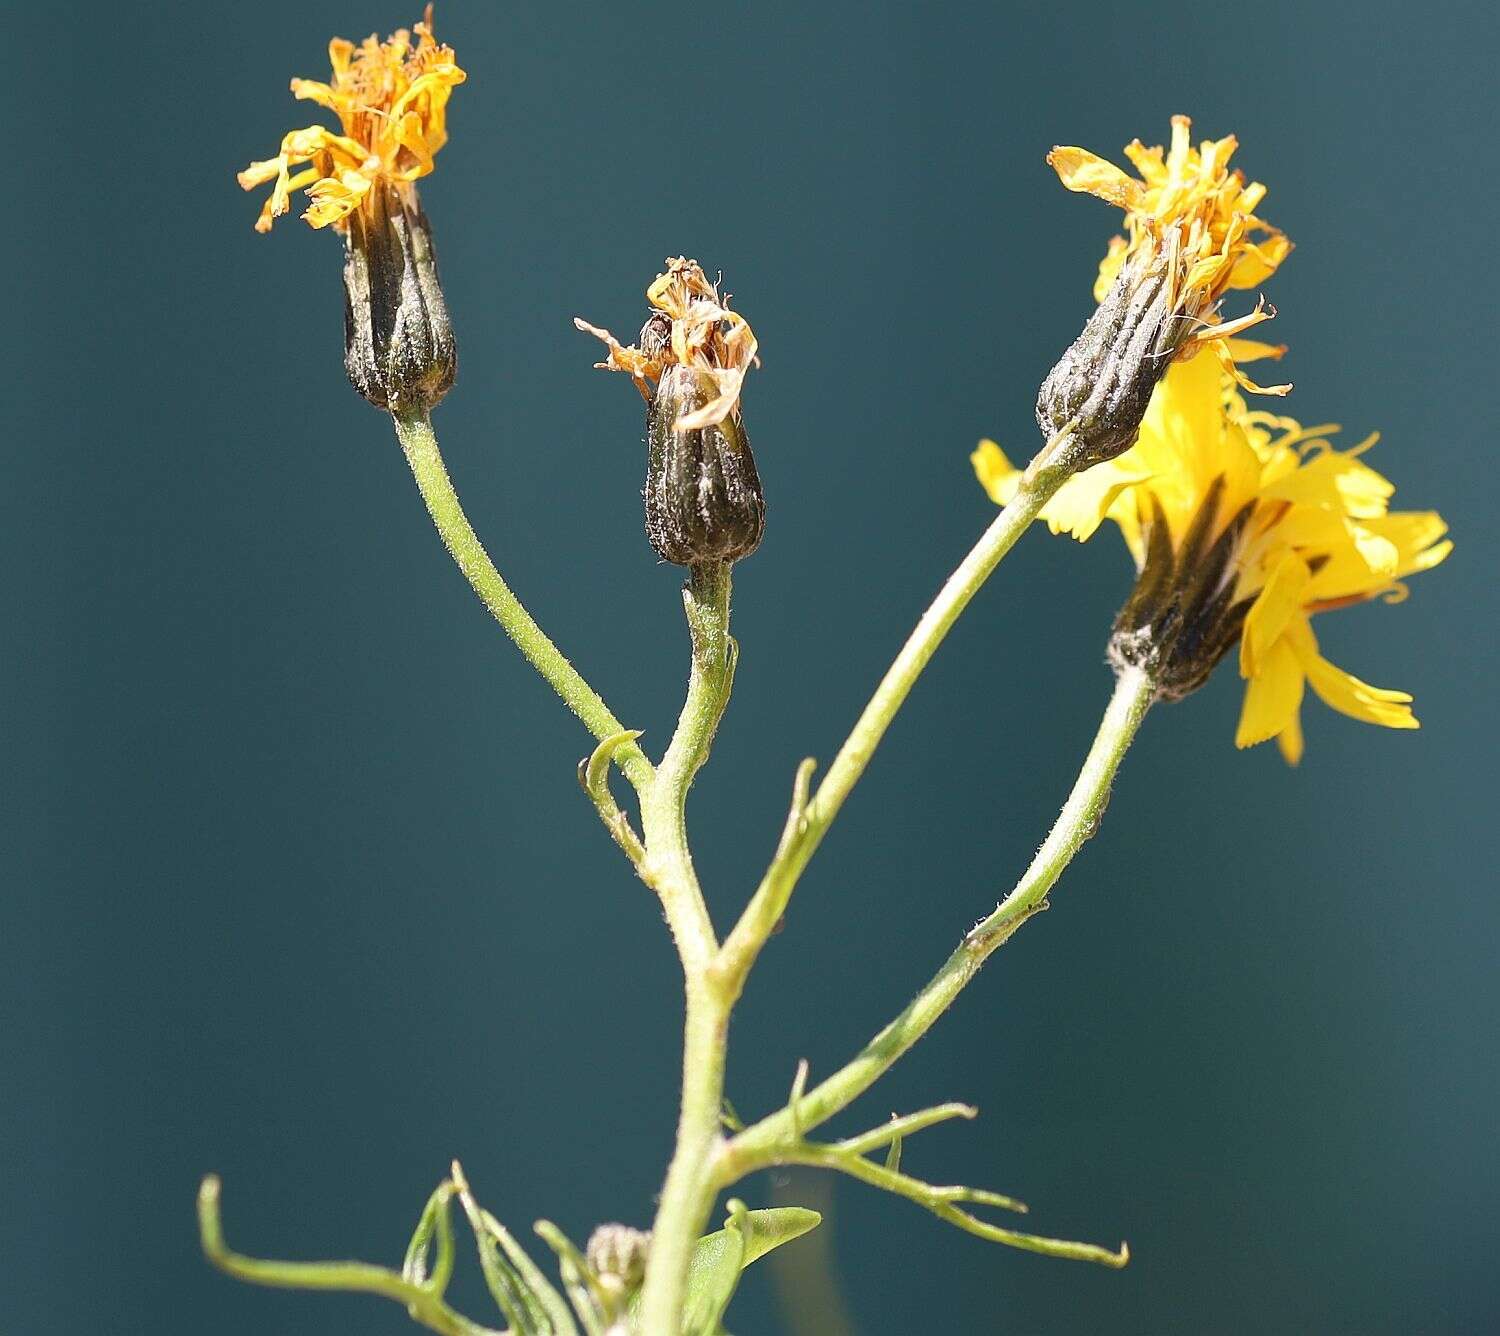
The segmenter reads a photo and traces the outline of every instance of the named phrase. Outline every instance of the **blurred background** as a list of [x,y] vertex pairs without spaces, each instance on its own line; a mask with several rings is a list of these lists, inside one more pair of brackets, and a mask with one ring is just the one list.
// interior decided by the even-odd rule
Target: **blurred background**
[[[1133,1247],[1122,1274],[1001,1250],[853,1182],[751,1180],[749,1204],[820,1199],[845,1318],[782,1306],[812,1253],[752,1270],[729,1321],[736,1333],[1471,1333],[1500,1327],[1495,632],[1493,145],[1496,18],[1492,5],[1111,5],[529,6],[444,0],[437,24],[468,72],[437,174],[424,184],[460,345],[460,382],[435,419],[465,505],[508,579],[625,721],[664,745],[686,673],[676,568],[657,566],[641,532],[642,404],[570,318],[633,333],[663,256],[687,252],[722,273],[763,346],[745,406],[771,508],[765,546],[737,572],[738,691],[691,807],[700,867],[719,924],[731,922],[771,851],[799,757],[829,758],[920,609],[993,514],[966,460],[981,434],[1027,456],[1035,385],[1081,325],[1115,210],[1062,189],[1042,160],[1050,144],[1162,143],[1172,112],[1191,113],[1197,137],[1231,132],[1298,251],[1270,285],[1298,417],[1385,433],[1371,460],[1400,484],[1398,503],[1443,511],[1459,549],[1404,605],[1346,612],[1323,630],[1329,656],[1365,678],[1414,691],[1424,731],[1396,735],[1308,706],[1304,765],[1231,746],[1241,687],[1231,666],[1194,699],[1154,714],[1126,765],[1106,823],[1052,899],[918,1049],[830,1131],[845,1134],[929,1102],[971,1100],[982,1118],[925,1133],[906,1148],[911,1171],[1020,1195],[1037,1230]],[[426,1194],[458,1155],[484,1201],[520,1232],[544,1214],[581,1239],[601,1219],[649,1222],[674,1122],[681,981],[658,911],[601,831],[573,776],[590,743],[483,612],[433,534],[387,424],[343,380],[338,242],[289,219],[264,238],[232,174],[316,114],[285,91],[291,74],[326,77],[325,42],[411,22],[417,0],[267,0],[230,7],[62,3],[11,18],[8,318],[3,323],[3,889],[0,893],[0,1311],[9,1332],[404,1333],[406,1315],[381,1300],[255,1291],[212,1272],[199,1256],[191,1203],[203,1172],[222,1173],[230,1243],[261,1254],[396,1261]],[[1024,864],[1064,795],[1110,688],[1101,646],[1130,574],[1113,533],[1083,548],[1038,532],[1020,546],[944,646],[813,864],[736,1017],[728,1093],[746,1117],[782,1102],[798,1058],[825,1075],[899,1008]],[[486,1313],[467,1257],[457,1294]]]

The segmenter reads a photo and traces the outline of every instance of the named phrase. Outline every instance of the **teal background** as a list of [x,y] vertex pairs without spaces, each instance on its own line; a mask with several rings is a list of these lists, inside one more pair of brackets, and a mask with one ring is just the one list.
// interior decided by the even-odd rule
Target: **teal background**
[[[641,407],[627,382],[598,373],[574,313],[629,334],[663,255],[687,252],[724,275],[763,343],[745,409],[771,505],[765,547],[738,570],[739,690],[691,809],[712,910],[727,924],[770,852],[798,757],[829,758],[913,619],[992,514],[966,462],[981,434],[1028,453],[1035,386],[1086,316],[1094,267],[1118,215],[1059,187],[1042,158],[1054,141],[1108,153],[1190,111],[1199,137],[1232,131],[1298,250],[1269,288],[1299,417],[1385,433],[1372,461],[1400,483],[1399,503],[1444,511],[1459,549],[1406,603],[1330,617],[1322,637],[1337,663],[1416,694],[1423,732],[1388,734],[1309,705],[1304,766],[1231,747],[1240,688],[1233,671],[1147,722],[1103,826],[1053,901],[839,1131],[946,1098],[977,1102],[982,1119],[929,1132],[906,1149],[913,1171],[1017,1193],[1040,1230],[1133,1246],[1122,1274],[996,1249],[856,1184],[833,1184],[829,1242],[861,1333],[1473,1333],[1500,1328],[1496,853],[1493,6],[1326,5],[514,5],[445,0],[437,24],[468,70],[438,173],[425,186],[460,344],[460,381],[436,421],[468,510],[517,590],[626,721],[665,743],[686,668],[674,569],[656,566],[640,530]],[[484,614],[436,542],[386,424],[342,379],[338,243],[289,220],[262,238],[232,173],[314,114],[284,91],[290,74],[323,77],[325,40],[410,21],[412,5],[281,0],[243,5],[10,5],[0,595],[3,606],[3,889],[0,895],[0,1325],[12,1333],[402,1333],[405,1315],[379,1300],[254,1291],[211,1272],[198,1257],[191,1203],[201,1173],[222,1172],[229,1240],[253,1252],[392,1260],[452,1155],[513,1227],[547,1214],[580,1238],[601,1218],[648,1222],[674,1119],[680,979],[658,912],[596,825],[572,774],[589,743]],[[1057,808],[1108,692],[1101,645],[1129,569],[1112,534],[1082,549],[1037,532],[1020,546],[943,648],[813,865],[736,1018],[729,1091],[742,1114],[775,1106],[802,1056],[825,1075],[904,1002],[1021,867]],[[768,1267],[749,1277],[731,1325],[739,1333],[831,1330],[780,1315]],[[487,1311],[468,1262],[458,1293]]]

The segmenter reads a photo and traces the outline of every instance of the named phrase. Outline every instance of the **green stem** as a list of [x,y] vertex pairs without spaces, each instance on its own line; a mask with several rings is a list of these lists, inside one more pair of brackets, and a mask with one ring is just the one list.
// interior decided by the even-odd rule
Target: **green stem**
[[1045,446],[1017,492],[942,587],[893,661],[798,821],[789,824],[789,833],[723,948],[714,968],[737,994],[760,951],[781,918],[799,878],[923,670],[964,609],[1047,502],[1069,476],[1068,469],[1052,462],[1062,453],[1063,436]]
[[1025,920],[1043,908],[1046,895],[1100,822],[1115,774],[1154,697],[1155,685],[1145,673],[1131,669],[1121,672],[1095,738],[1060,815],[1026,872],[993,912],[973,928],[943,966],[900,1015],[878,1033],[850,1063],[803,1095],[795,1110],[782,1109],[735,1136],[720,1152],[716,1175],[719,1186],[726,1186],[760,1164],[773,1163],[779,1150],[800,1143],[802,1134],[840,1112],[873,1084],[929,1030],[988,959]]
[[366,1293],[396,1300],[406,1307],[410,1317],[443,1336],[504,1336],[464,1318],[444,1302],[442,1291],[448,1280],[445,1274],[437,1282],[417,1283],[378,1266],[353,1261],[297,1262],[253,1258],[229,1250],[224,1240],[219,1214],[220,1182],[214,1175],[205,1179],[200,1189],[198,1207],[201,1241],[206,1257],[219,1269],[241,1281],[275,1288]]
[[730,1004],[721,991],[700,980],[688,983],[681,1104],[674,1149],[653,1223],[648,1267],[641,1301],[642,1331],[674,1336],[680,1330],[688,1267],[697,1238],[704,1232],[718,1189],[712,1169],[723,1138],[720,1128]]
[[[467,519],[448,474],[427,412],[393,415],[396,432],[426,506],[449,552],[484,604],[526,658],[597,739],[601,741],[625,731],[622,724],[533,619],[502,578]],[[619,747],[613,755],[627,778],[638,790],[651,780],[652,766],[634,740]]]
[[690,568],[683,594],[692,647],[689,683],[677,726],[652,780],[641,796],[642,829],[647,852],[639,871],[660,897],[689,979],[703,970],[718,944],[697,880],[686,835],[685,812],[688,790],[707,756],[731,689],[736,651],[728,632],[731,579],[727,562]]
[[692,661],[687,694],[676,731],[650,785],[643,792],[641,807],[646,853],[640,874],[658,893],[684,968],[686,999],[681,1103],[676,1140],[653,1227],[650,1257],[642,1298],[642,1330],[664,1336],[679,1331],[688,1265],[694,1245],[705,1225],[717,1191],[710,1170],[719,1145],[728,1023],[733,998],[708,976],[718,943],[694,870],[685,830],[685,803],[693,778],[705,760],[732,687],[736,650],[729,633],[730,569],[726,562],[691,567],[683,598],[692,642]]

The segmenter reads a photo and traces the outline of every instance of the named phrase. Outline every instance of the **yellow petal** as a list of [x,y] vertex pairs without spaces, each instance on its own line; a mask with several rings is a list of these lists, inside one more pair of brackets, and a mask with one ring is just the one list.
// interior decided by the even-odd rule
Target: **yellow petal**
[[1303,697],[1304,675],[1299,659],[1283,637],[1277,640],[1266,652],[1258,656],[1256,671],[1248,681],[1235,741],[1239,749],[1255,745],[1283,732],[1295,721]]
[[1320,658],[1308,668],[1308,678],[1319,697],[1332,708],[1356,719],[1390,728],[1414,729],[1420,726],[1410,709],[1411,696],[1407,693],[1375,687],[1366,683],[1334,665],[1326,659]]
[[1312,574],[1306,562],[1294,553],[1287,553],[1277,564],[1246,617],[1241,645],[1240,668],[1243,677],[1253,677],[1257,667],[1281,637],[1293,615],[1300,614]]
[[992,501],[999,505],[1008,504],[1019,488],[1022,472],[1011,463],[1000,446],[991,439],[982,439],[969,457],[977,478]]
[[1228,341],[1223,338],[1213,343],[1223,369],[1232,376],[1237,385],[1253,393],[1283,397],[1289,393],[1293,387],[1290,383],[1268,386],[1259,385],[1239,370],[1227,345]]
[[1284,236],[1278,233],[1257,244],[1242,240],[1237,250],[1237,255],[1228,279],[1228,286],[1237,289],[1247,289],[1257,287],[1275,273],[1292,249],[1292,243]]
[[1129,248],[1129,244],[1124,237],[1116,235],[1110,240],[1106,256],[1101,260],[1093,291],[1093,297],[1096,302],[1102,302],[1117,278]]
[[1139,208],[1145,195],[1142,185],[1113,164],[1082,148],[1070,146],[1056,146],[1047,156],[1047,162],[1054,168],[1065,187],[1072,191],[1091,194],[1123,209]]
[[1275,345],[1256,340],[1228,337],[1226,341],[1230,355],[1237,364],[1267,359],[1279,360],[1288,349],[1286,344]]
[[295,78],[290,82],[290,90],[296,99],[311,101],[326,108],[340,113],[349,100],[346,95],[338,93],[328,84],[318,81]]
[[351,58],[355,49],[354,44],[347,39],[336,37],[331,39],[328,48],[330,65],[336,80],[340,80],[348,72]]
[[[1126,490],[1147,480],[1150,476],[1119,459],[1098,465],[1070,478],[1040,512],[1038,518],[1047,522],[1052,534],[1068,533],[1080,542],[1092,536]],[[980,442],[970,457],[977,478],[992,500],[1002,506],[1012,501],[1024,472],[1012,464],[997,443],[986,438]]]
[[1142,179],[1148,186],[1157,187],[1164,185],[1167,179],[1163,150],[1160,146],[1147,147],[1137,138],[1123,149],[1126,156],[1137,169]]
[[1394,486],[1388,480],[1349,453],[1327,449],[1315,457],[1305,460],[1298,469],[1266,488],[1264,494],[1269,498],[1334,510],[1355,519],[1367,519],[1385,514]]
[[1044,507],[1038,518],[1046,520],[1052,533],[1067,533],[1080,542],[1087,541],[1098,529],[1122,495],[1129,489],[1148,480],[1151,475],[1117,459],[1100,464],[1072,477]]
[[1405,692],[1375,687],[1337,667],[1318,653],[1316,640],[1305,619],[1300,627],[1294,622],[1287,640],[1292,644],[1299,663],[1317,695],[1331,708],[1358,720],[1390,728],[1414,729],[1420,726],[1410,710],[1411,696]]
[[237,174],[237,181],[242,189],[248,190],[275,178],[284,170],[284,165],[280,157],[251,163],[246,168]]
[[1304,737],[1299,713],[1293,715],[1285,728],[1277,736],[1278,747],[1285,761],[1292,766],[1297,766],[1302,758],[1304,750]]
[[1366,522],[1367,527],[1389,539],[1398,549],[1398,573],[1402,576],[1429,569],[1441,562],[1451,550],[1452,543],[1438,543],[1447,531],[1447,524],[1437,512],[1393,512]]
[[359,205],[371,188],[370,180],[358,172],[346,171],[337,178],[324,178],[310,185],[307,192],[312,202],[303,215],[304,220],[316,230],[341,221]]
[[1354,547],[1374,577],[1386,581],[1395,579],[1399,554],[1395,544],[1385,537],[1360,524],[1349,522],[1346,526]]
[[[1363,521],[1357,526],[1338,523],[1330,513],[1296,506],[1278,528],[1278,533],[1285,531],[1289,540],[1316,550],[1325,557],[1308,590],[1308,604],[1330,604],[1377,595],[1393,582],[1439,565],[1452,551],[1452,542],[1440,541],[1448,528],[1437,512],[1397,512]],[[1394,548],[1394,561],[1380,570],[1372,569],[1368,556],[1351,542],[1328,538],[1330,531],[1345,533],[1352,527],[1359,527]],[[1319,519],[1322,528],[1314,528]]]

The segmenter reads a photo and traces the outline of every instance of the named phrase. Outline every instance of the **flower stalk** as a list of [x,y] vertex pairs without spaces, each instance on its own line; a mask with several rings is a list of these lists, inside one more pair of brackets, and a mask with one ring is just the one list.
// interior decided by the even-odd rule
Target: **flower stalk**
[[[603,741],[627,732],[619,720],[535,621],[503,579],[468,520],[451,482],[427,411],[392,414],[397,435],[417,485],[443,543],[488,610],[534,668],[597,739]],[[621,742],[613,754],[624,775],[639,790],[652,779],[652,766],[633,738]]]
[[642,1298],[643,1331],[675,1332],[679,1327],[689,1259],[695,1242],[707,1221],[717,1191],[708,1172],[720,1136],[719,1116],[722,1105],[731,996],[712,979],[709,967],[719,946],[693,866],[684,823],[688,790],[707,756],[731,691],[737,652],[729,630],[731,579],[729,562],[713,562],[690,567],[683,597],[691,641],[691,664],[688,688],[677,727],[640,807],[647,853],[640,874],[659,896],[683,966],[686,1004],[680,1110],[675,1144],[652,1229],[651,1251]]

